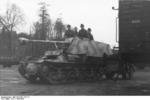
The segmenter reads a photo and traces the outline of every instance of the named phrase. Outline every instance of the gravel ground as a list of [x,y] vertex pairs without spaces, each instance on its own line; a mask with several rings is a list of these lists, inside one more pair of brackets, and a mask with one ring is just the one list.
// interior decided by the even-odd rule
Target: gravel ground
[[23,78],[20,75],[17,70],[17,66],[14,66],[10,68],[4,68],[0,67],[0,95],[87,95],[85,96],[90,95],[150,95],[150,71],[148,67],[146,70],[140,70],[136,71],[134,75],[134,79],[130,80],[120,80],[116,81],[110,80],[102,80],[98,82],[87,82],[77,83],[53,85],[41,83],[35,84],[31,83],[27,81]]

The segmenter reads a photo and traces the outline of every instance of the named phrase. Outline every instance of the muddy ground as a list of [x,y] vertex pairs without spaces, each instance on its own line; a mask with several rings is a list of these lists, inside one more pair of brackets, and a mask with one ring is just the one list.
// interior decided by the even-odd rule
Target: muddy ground
[[149,68],[142,70],[137,70],[134,75],[134,79],[130,80],[120,80],[116,81],[110,80],[102,80],[98,82],[88,82],[76,83],[62,84],[53,85],[40,83],[36,84],[31,83],[27,81],[21,77],[17,70],[17,66],[14,66],[10,68],[4,68],[0,67],[0,95],[150,95],[150,70]]

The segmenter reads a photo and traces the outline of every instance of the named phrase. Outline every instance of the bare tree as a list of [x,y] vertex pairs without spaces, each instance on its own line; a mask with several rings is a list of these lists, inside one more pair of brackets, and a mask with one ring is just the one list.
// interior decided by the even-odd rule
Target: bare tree
[[8,38],[8,43],[9,49],[11,52],[11,54],[13,54],[12,49],[12,34],[11,34],[14,29],[15,28],[19,25],[23,23],[24,21],[23,14],[18,6],[14,4],[13,4],[5,11],[7,12],[3,15],[4,16],[0,15],[0,26],[2,27],[2,31],[4,31],[1,33],[5,33],[5,29],[9,34],[7,34],[8,36],[7,40]]
[[24,17],[22,16],[24,16],[22,12],[21,11],[21,10],[17,5],[13,4],[10,6],[11,7],[7,9],[5,15],[4,16],[0,16],[0,24],[6,29],[12,32],[14,29],[16,27],[24,22]]

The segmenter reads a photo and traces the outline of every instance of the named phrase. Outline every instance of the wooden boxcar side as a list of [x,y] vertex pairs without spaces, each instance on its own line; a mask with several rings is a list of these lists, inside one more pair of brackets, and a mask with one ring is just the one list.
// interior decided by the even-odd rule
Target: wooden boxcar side
[[130,61],[130,62],[145,61],[147,62],[150,61],[150,0],[119,0],[119,47],[120,53],[124,59]]

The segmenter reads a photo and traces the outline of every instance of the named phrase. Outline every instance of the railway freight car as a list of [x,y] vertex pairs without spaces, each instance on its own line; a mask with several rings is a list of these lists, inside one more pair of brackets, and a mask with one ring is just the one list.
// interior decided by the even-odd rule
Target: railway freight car
[[[149,63],[150,59],[150,0],[119,0],[119,53],[122,59],[127,62],[133,63],[139,65],[140,65],[141,62],[143,64],[141,65]],[[142,66],[138,66],[140,67]]]

